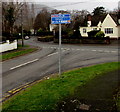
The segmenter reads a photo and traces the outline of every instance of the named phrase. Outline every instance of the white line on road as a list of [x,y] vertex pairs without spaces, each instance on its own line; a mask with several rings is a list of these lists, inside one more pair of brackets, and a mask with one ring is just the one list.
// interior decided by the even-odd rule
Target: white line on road
[[70,50],[70,48],[66,48],[63,50]]
[[[92,49],[94,50],[86,49],[78,49],[70,48],[72,49],[68,48],[61,48],[61,50],[65,50],[65,51],[69,50],[76,51],[74,50],[79,51],[79,50],[84,51],[91,51],[98,52],[111,53],[115,53],[119,51],[115,51],[103,50],[98,50]],[[45,46],[42,48],[52,48],[60,50],[58,49],[60,48],[54,47],[45,47]],[[48,55],[49,56],[55,55],[53,54],[55,53]],[[56,52],[55,54],[57,54]]]
[[96,50],[91,50],[94,51],[98,51]]
[[105,50],[104,52],[105,52],[109,53],[110,51]]
[[19,65],[11,68],[9,69],[11,70],[21,67],[34,62],[38,61],[40,59],[37,59],[30,61]]
[[48,57],[59,53],[57,52],[55,53],[49,54]]
[[118,51],[112,51],[110,52],[115,52],[116,53]]

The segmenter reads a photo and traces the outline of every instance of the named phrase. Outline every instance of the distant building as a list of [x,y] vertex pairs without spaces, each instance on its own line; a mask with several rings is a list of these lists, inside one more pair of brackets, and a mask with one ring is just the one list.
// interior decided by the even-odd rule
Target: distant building
[[87,32],[94,30],[100,30],[104,32],[105,34],[105,36],[110,36],[110,38],[115,39],[116,39],[120,38],[120,24],[119,24],[117,16],[113,14],[108,14],[106,15],[98,17],[100,18],[96,18],[94,17],[89,15],[88,18],[87,25],[85,26],[86,25],[81,25],[79,31],[80,29],[80,32],[82,36],[86,37],[88,36]]
[[50,31],[52,31],[59,25],[53,24],[51,24],[49,25]]

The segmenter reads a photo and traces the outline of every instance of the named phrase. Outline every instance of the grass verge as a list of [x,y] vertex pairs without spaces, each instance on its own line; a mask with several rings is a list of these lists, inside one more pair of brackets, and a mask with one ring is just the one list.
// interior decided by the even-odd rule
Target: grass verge
[[37,50],[36,48],[30,48],[30,46],[26,45],[22,47],[21,45],[18,45],[18,49],[13,51],[5,52],[7,53],[2,53],[0,56],[0,60],[4,61],[10,59],[20,56],[30,53]]
[[63,73],[61,78],[55,75],[55,76],[50,77],[50,79],[48,80],[43,80],[43,81],[32,86],[21,92],[3,103],[3,111],[1,112],[17,111],[47,111],[52,112],[50,111],[55,111],[57,107],[57,103],[61,101],[62,99],[72,95],[77,87],[81,86],[85,84],[89,81],[96,77],[108,72],[119,69],[118,68],[118,65],[120,65],[120,63],[116,62],[114,62],[110,63],[102,64],[84,68],[81,68],[70,71]]

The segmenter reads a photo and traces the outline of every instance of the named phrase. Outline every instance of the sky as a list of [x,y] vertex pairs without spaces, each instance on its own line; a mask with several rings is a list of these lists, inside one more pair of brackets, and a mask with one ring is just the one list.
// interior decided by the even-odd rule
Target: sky
[[93,0],[94,1],[90,0],[86,0],[85,2],[85,0],[81,2],[55,2],[51,3],[53,2],[43,3],[41,3],[47,5],[47,6],[61,10],[89,10],[87,11],[92,12],[95,7],[101,6],[105,7],[105,9],[110,11],[111,10],[115,10],[113,9],[118,8],[118,2],[112,1],[113,2],[108,1],[110,2],[106,2],[100,1],[100,2]]
[[56,9],[61,10],[89,10],[87,11],[92,12],[94,9],[95,8],[99,6],[101,6],[105,7],[106,10],[112,11],[117,8],[118,8],[118,3],[120,0],[18,0],[21,1],[34,2],[38,4],[39,2],[39,4],[43,4]]

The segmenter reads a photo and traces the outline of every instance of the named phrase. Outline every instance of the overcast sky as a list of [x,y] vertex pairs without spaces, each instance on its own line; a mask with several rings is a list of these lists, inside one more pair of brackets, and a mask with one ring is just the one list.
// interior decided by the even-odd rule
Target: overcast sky
[[[90,12],[92,12],[95,7],[101,6],[105,7],[106,10],[112,10],[118,7],[118,3],[120,0],[63,0],[65,1],[61,0],[33,0],[38,3],[38,2],[42,2],[41,3],[49,6],[53,8],[67,10],[81,10],[85,9],[89,11]],[[61,2],[62,1],[64,2]],[[43,2],[45,3],[42,3]]]
[[118,3],[120,0],[22,0],[20,1],[35,2],[41,4],[43,4],[53,8],[65,10],[85,10],[83,9],[90,11],[88,12],[92,12],[94,8],[97,8],[95,7],[101,6],[105,7],[106,10],[112,10],[116,8],[118,8]]

